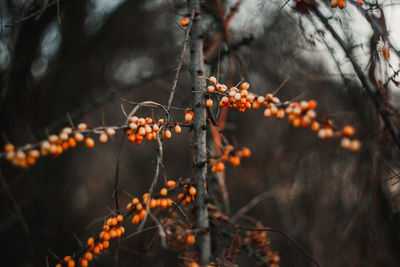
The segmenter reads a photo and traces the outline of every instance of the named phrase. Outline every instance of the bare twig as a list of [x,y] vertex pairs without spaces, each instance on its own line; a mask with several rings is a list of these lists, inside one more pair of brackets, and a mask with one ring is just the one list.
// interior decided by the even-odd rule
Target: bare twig
[[180,56],[177,68],[176,69],[176,73],[173,82],[169,97],[167,106],[167,110],[170,111],[175,92],[175,91],[179,77],[180,72],[182,65],[184,56],[186,51],[187,45],[189,39],[190,33],[195,15],[195,10],[193,10],[190,18],[190,22],[186,31],[182,50]]
[[367,76],[363,72],[361,68],[355,59],[350,49],[346,45],[342,39],[329,23],[328,19],[322,14],[318,8],[313,5],[309,5],[314,13],[324,25],[339,44],[345,53],[347,57],[350,61],[361,83],[373,102],[382,119],[390,133],[395,143],[400,147],[400,136],[397,130],[389,117],[389,113],[385,107],[384,101],[378,90],[376,90],[371,82]]
[[[11,27],[15,25],[30,19],[37,16],[45,11],[41,9],[38,10],[26,16],[16,20],[12,23],[10,24],[6,24],[5,27]],[[46,9],[56,4],[59,5],[59,1],[61,0],[54,0],[47,4],[45,9]],[[59,13],[59,7],[57,7],[58,9],[58,15]]]
[[286,233],[280,230],[268,227],[260,228],[255,228],[243,226],[238,225],[237,228],[240,229],[248,231],[263,231],[279,233],[280,234],[286,238],[291,242],[307,257],[317,266],[320,267],[320,264],[303,248],[299,243]]
[[247,213],[248,211],[254,207],[260,202],[266,198],[269,197],[273,196],[277,194],[276,191],[265,191],[267,192],[262,192],[262,193],[256,196],[247,204],[240,209],[231,217],[230,221],[233,223],[235,223],[242,215]]
[[11,203],[13,209],[21,225],[24,234],[25,234],[29,251],[29,252],[32,256],[34,253],[34,249],[30,231],[27,223],[19,205],[8,185],[6,180],[2,173],[1,169],[0,172],[0,178],[2,186],[8,198]]

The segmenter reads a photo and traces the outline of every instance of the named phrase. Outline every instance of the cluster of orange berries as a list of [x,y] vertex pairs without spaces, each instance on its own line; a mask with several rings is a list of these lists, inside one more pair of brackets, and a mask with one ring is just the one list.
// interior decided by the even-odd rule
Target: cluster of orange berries
[[[219,105],[222,106],[232,107],[237,109],[242,112],[252,107],[252,104],[251,104],[256,96],[253,94],[247,91],[249,87],[249,83],[245,82],[241,84],[240,89],[233,87],[228,90],[227,86],[225,84],[221,84],[217,82],[216,78],[212,76],[209,80],[211,84],[207,89],[208,93],[212,94],[215,93],[223,95],[219,102]],[[207,107],[212,107],[213,103],[212,99],[208,98],[205,103]]]
[[[149,199],[149,194],[145,193],[142,198],[142,201],[139,200],[139,198],[134,198],[128,203],[126,207],[128,211],[132,212],[132,211],[137,213],[132,217],[132,223],[137,224],[147,216],[147,212],[145,208],[147,205],[147,201],[149,201],[149,209],[153,209],[159,207],[163,210],[173,205],[173,202],[171,198],[167,197],[169,190],[172,190],[176,188],[177,184],[174,180],[168,180],[166,186],[168,187],[163,187],[158,194],[153,197]],[[196,195],[197,191],[195,187],[185,183],[184,188],[185,193],[178,194],[178,199],[181,200],[183,205],[191,202],[193,197]]]
[[[107,249],[110,245],[109,241],[113,238],[121,237],[121,235],[125,233],[125,229],[121,224],[124,220],[124,216],[120,214],[109,218],[108,218],[103,226],[102,231],[96,240],[94,237],[89,237],[87,243],[87,251],[83,256],[79,258],[79,264],[83,267],[87,267],[89,262],[93,259],[94,255],[98,255],[103,249]],[[163,210],[173,205],[172,199],[167,197],[169,190],[174,190],[180,187],[174,180],[168,180],[165,187],[162,188],[159,193],[154,194],[154,198],[149,198],[149,194],[145,193],[141,201],[137,198],[133,198],[127,205],[126,207],[128,211],[127,216],[132,213],[135,213],[132,218],[132,223],[137,224],[147,216],[146,205],[149,200],[149,208],[151,209],[159,207]],[[183,187],[184,193],[179,194],[178,198],[184,206],[185,205],[191,202],[197,193],[197,191],[195,187],[189,184],[184,184]],[[63,262],[56,265],[56,267],[66,266],[71,267],[75,267],[75,259],[71,256],[65,256]],[[193,234],[189,234],[186,240],[188,244],[193,244],[195,241],[195,237]]]
[[[109,246],[109,240],[113,238],[120,237],[125,231],[124,227],[119,224],[124,220],[123,216],[119,214],[120,215],[107,219],[106,223],[103,227],[103,231],[99,235],[99,237],[96,241],[94,237],[89,237],[87,242],[88,250],[83,256],[79,258],[79,264],[83,267],[87,267],[89,262],[93,259],[93,254],[98,255],[103,249],[107,249]],[[65,256],[64,261],[68,267],[74,267],[75,263],[74,259],[70,256]],[[56,265],[56,267],[61,267],[62,265],[61,263]]]
[[193,199],[197,193],[197,191],[195,187],[188,184],[187,183],[184,187],[184,192],[179,194],[177,197],[180,201],[181,201],[182,205],[186,205],[192,202],[193,200]]
[[[17,167],[26,168],[35,164],[39,157],[48,155],[57,156],[70,148],[76,147],[77,142],[85,141],[86,146],[90,147],[94,147],[94,139],[88,136],[85,140],[84,133],[88,133],[92,131],[87,130],[87,125],[84,123],[80,123],[75,131],[70,127],[63,128],[58,135],[52,134],[45,140],[34,145],[29,144],[22,148],[16,150],[13,144],[6,144],[4,148],[5,158],[7,160]],[[103,143],[107,142],[109,136],[115,135],[115,129],[112,127],[102,127],[93,132],[99,135],[99,141]]]
[[[140,118],[136,116],[129,117],[130,124],[129,122],[128,128],[125,133],[128,135],[128,139],[130,142],[134,142],[138,145],[141,144],[142,140],[145,139],[149,141],[153,140],[157,140],[158,136],[161,126],[165,123],[164,119],[159,119],[157,123],[151,117],[144,118]],[[169,139],[171,136],[169,129],[164,132],[164,137]]]
[[[338,8],[342,9],[346,7],[346,1],[344,0],[332,0],[330,4],[331,7],[333,8],[340,7]],[[364,1],[362,0],[357,0],[357,4],[362,5],[364,4]]]
[[232,145],[229,145],[225,146],[223,155],[218,158],[212,158],[210,159],[210,163],[212,166],[211,171],[214,172],[220,172],[224,170],[225,168],[225,162],[229,161],[232,165],[237,166],[241,165],[240,164],[242,156],[243,157],[250,157],[251,153],[250,149],[246,147],[242,149],[235,152],[233,147]]
[[[80,123],[75,129],[68,127],[63,128],[58,135],[54,134],[50,135],[47,139],[33,145],[28,144],[21,148],[16,149],[14,145],[9,143],[4,146],[4,158],[16,166],[22,168],[27,168],[34,165],[40,156],[52,155],[53,156],[58,156],[70,148],[76,147],[79,142],[84,142],[88,148],[93,148],[95,144],[94,138],[85,135],[93,134],[98,135],[98,139],[100,143],[106,143],[110,136],[114,136],[117,130],[126,130],[125,132],[128,136],[128,140],[137,144],[141,143],[143,139],[152,140],[157,140],[161,126],[165,123],[164,119],[159,119],[157,123],[151,118],[139,118],[133,115],[129,120],[129,124],[117,127],[99,127],[91,129],[84,123]],[[177,123],[174,125],[167,125],[163,135],[165,139],[170,139],[172,135],[170,128],[174,128],[176,134],[182,133],[182,127],[179,125],[184,123]],[[185,109],[185,123],[189,124],[193,119],[193,111],[189,109]]]
[[[296,102],[281,102],[280,99],[269,93],[264,96],[259,96],[248,91],[249,83],[245,82],[241,84],[240,89],[233,87],[228,90],[227,86],[219,83],[215,77],[211,76],[209,80],[211,84],[207,89],[209,95],[205,105],[212,108],[213,103],[210,97],[214,94],[222,96],[219,103],[220,106],[232,107],[237,109],[242,112],[250,108],[257,109],[261,106],[265,106],[264,115],[267,118],[275,116],[279,119],[283,119],[286,114],[292,126],[297,127],[309,127],[314,131],[318,133],[317,136],[322,139],[330,138],[335,136],[344,136],[351,137],[354,133],[354,128],[346,125],[345,129],[353,129],[350,134],[340,131],[335,131],[330,121],[326,122],[318,122],[315,110],[317,103],[315,100]],[[361,144],[358,140],[351,140],[348,138],[342,140],[342,147],[353,151],[360,150]],[[224,165],[219,161],[214,164],[212,171],[223,171]],[[232,164],[237,166],[241,161],[234,157]]]

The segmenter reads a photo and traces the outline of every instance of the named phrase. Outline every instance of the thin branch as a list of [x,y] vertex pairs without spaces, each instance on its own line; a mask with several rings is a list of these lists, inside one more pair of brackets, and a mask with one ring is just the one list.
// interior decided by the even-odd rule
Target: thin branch
[[182,65],[190,34],[190,33],[195,15],[195,10],[193,10],[190,18],[190,22],[186,31],[183,46],[176,71],[175,77],[173,81],[172,87],[170,93],[167,106],[167,110],[170,111],[175,92],[175,91],[179,77],[180,72]]
[[342,39],[329,23],[328,19],[322,14],[318,8],[313,5],[309,5],[314,13],[324,25],[332,35],[339,44],[345,53],[347,57],[350,61],[360,81],[365,89],[369,95],[386,126],[390,133],[395,143],[400,147],[400,136],[397,130],[390,119],[389,114],[385,106],[384,102],[380,93],[376,90],[367,76],[366,77],[361,68],[358,64],[353,55],[352,52],[346,45]]
[[320,264],[303,248],[299,243],[286,233],[277,229],[272,228],[268,227],[262,228],[255,228],[243,226],[238,225],[237,228],[240,229],[248,231],[262,231],[279,233],[280,234],[286,238],[296,246],[302,253],[303,254],[311,260],[316,266],[320,267]]
[[244,206],[240,209],[231,217],[230,221],[233,223],[235,223],[241,216],[245,214],[251,209],[254,207],[260,202],[266,198],[276,195],[276,192],[274,191],[266,191],[254,197],[248,204]]

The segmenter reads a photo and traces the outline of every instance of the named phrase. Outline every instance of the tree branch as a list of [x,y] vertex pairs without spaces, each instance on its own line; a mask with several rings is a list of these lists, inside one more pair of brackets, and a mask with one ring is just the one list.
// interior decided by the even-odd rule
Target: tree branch
[[353,55],[352,52],[346,45],[342,39],[329,23],[327,18],[322,14],[318,8],[313,5],[309,5],[314,13],[324,25],[332,35],[341,47],[350,61],[355,71],[357,76],[373,102],[382,119],[390,133],[395,143],[400,147],[400,136],[397,130],[393,124],[389,117],[389,113],[385,107],[384,101],[379,93],[372,84],[368,77],[364,74],[361,68],[358,64]]
[[[193,121],[195,149],[194,175],[195,183],[197,190],[197,196],[195,202],[195,228],[209,228],[208,212],[206,204],[206,200],[207,192],[206,188],[207,168],[207,158],[206,135],[206,121],[205,94],[199,94],[194,94],[194,101],[193,105],[194,117]],[[190,11],[195,13],[190,41],[191,75],[191,81],[192,91],[206,92],[205,84],[205,80],[197,76],[203,76],[205,71],[203,49],[203,39],[200,10],[200,0],[188,0],[188,6]],[[205,265],[209,263],[211,255],[210,233],[208,231],[199,234],[197,245],[199,250],[199,261],[200,265]]]

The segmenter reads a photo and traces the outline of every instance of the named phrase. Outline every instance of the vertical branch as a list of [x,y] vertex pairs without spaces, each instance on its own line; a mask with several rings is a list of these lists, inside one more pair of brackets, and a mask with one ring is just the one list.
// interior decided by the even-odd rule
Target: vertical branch
[[[193,106],[194,116],[193,122],[194,130],[195,153],[194,166],[194,177],[197,190],[197,195],[195,203],[195,215],[196,219],[195,224],[196,228],[209,228],[209,222],[206,201],[206,197],[207,193],[206,188],[207,169],[206,124],[206,119],[205,96],[201,93],[195,93]],[[205,71],[203,49],[203,39],[200,10],[200,0],[188,0],[188,5],[191,12],[195,10],[195,15],[193,23],[190,41],[191,77],[191,83],[192,91],[201,92],[206,92],[205,83],[204,79],[198,77],[204,75]],[[199,234],[198,240],[199,258],[200,265],[204,265],[208,263],[210,259],[211,253],[210,234],[208,230]]]

